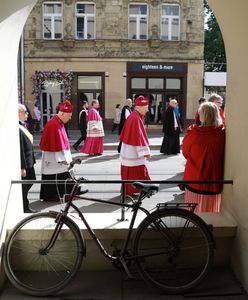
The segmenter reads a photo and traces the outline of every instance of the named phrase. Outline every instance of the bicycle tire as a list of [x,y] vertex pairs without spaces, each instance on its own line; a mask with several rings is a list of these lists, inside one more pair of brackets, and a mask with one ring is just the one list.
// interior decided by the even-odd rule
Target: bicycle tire
[[45,254],[41,252],[47,244],[50,239],[56,225],[55,220],[58,214],[54,212],[43,213],[35,214],[24,219],[17,224],[10,234],[5,245],[4,265],[6,274],[12,284],[21,291],[26,294],[36,296],[46,296],[54,294],[63,289],[72,279],[80,268],[85,250],[84,241],[76,224],[67,217],[63,218],[63,225],[54,244],[50,250]]
[[201,218],[189,211],[182,209],[175,209],[171,208],[158,210],[146,217],[138,227],[133,246],[133,253],[136,260],[138,271],[145,281],[151,285],[169,294],[177,294],[187,292],[199,284],[207,273],[213,261],[214,241],[212,236],[206,224]]

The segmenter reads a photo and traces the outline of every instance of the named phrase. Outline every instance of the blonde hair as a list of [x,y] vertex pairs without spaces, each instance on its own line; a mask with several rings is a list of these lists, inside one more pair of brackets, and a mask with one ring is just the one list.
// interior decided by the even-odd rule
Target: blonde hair
[[212,102],[205,102],[201,104],[199,108],[199,113],[201,113],[201,119],[202,117],[201,123],[202,121],[202,126],[209,126],[214,125],[216,129],[218,127],[222,124],[221,116],[220,118],[219,110],[216,104]]
[[176,104],[178,103],[176,99],[171,99],[169,103],[169,105]]

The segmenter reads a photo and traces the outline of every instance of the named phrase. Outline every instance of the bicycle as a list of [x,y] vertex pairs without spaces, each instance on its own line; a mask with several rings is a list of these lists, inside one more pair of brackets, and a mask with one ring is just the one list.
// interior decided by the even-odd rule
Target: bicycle
[[[117,203],[105,200],[76,195],[81,184],[85,179],[76,178],[73,172],[73,165],[79,161],[73,161],[70,169],[73,185],[72,193],[64,195],[65,207],[59,212],[45,212],[32,215],[22,220],[14,227],[7,240],[4,249],[4,265],[7,276],[12,284],[21,291],[29,295],[38,296],[47,296],[57,293],[67,286],[80,269],[83,259],[86,255],[86,242],[79,228],[69,214],[69,209],[72,208],[85,225],[90,235],[104,256],[110,260],[114,266],[125,271],[130,279],[134,274],[133,265],[143,279],[152,286],[168,294],[185,293],[199,284],[207,273],[212,263],[215,244],[210,228],[200,217],[194,214],[195,204],[172,204],[160,203],[150,212],[141,206],[143,200],[152,196],[158,191],[158,185],[138,182],[132,184],[140,190],[139,198],[131,203]],[[108,253],[86,220],[83,213],[72,201],[77,199],[85,199],[100,203],[122,207],[132,210],[132,215],[127,235],[120,249],[116,248],[112,254]],[[139,210],[147,215],[140,223],[134,235],[134,223]],[[39,228],[38,232],[32,233],[33,228]],[[24,240],[27,233],[30,240]]]

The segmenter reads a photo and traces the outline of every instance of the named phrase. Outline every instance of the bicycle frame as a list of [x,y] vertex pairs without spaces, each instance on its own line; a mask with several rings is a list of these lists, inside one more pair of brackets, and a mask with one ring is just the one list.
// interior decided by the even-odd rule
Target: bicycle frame
[[[130,240],[132,233],[133,227],[139,210],[146,214],[147,216],[151,214],[144,208],[140,206],[142,200],[147,197],[144,193],[140,192],[139,197],[133,204],[119,203],[114,202],[101,199],[92,198],[84,197],[76,195],[79,187],[79,181],[75,181],[71,194],[64,195],[67,201],[66,206],[58,216],[57,221],[56,219],[57,224],[55,228],[51,238],[47,245],[42,251],[43,252],[49,251],[52,247],[56,241],[58,235],[63,225],[63,218],[67,217],[70,208],[72,207],[76,212],[86,227],[90,235],[95,242],[99,249],[102,254],[107,258],[113,261],[119,258],[108,253],[85,218],[84,215],[75,204],[72,203],[73,200],[81,199],[103,204],[116,206],[120,207],[131,208],[133,212],[132,216],[126,237],[123,244],[120,257],[122,257],[127,250]],[[127,258],[128,261],[135,258],[131,256]]]
[[[71,206],[75,211],[86,227],[90,235],[95,242],[101,253],[107,258],[112,261],[119,261],[122,265],[129,276],[132,277],[125,262],[137,259],[137,256],[125,256],[131,237],[135,221],[139,210],[146,214],[145,215],[150,217],[156,228],[169,243],[173,243],[174,239],[169,230],[167,230],[167,226],[163,224],[163,229],[166,229],[166,233],[161,231],[161,225],[152,217],[150,212],[141,206],[142,200],[147,197],[146,193],[141,191],[137,200],[131,204],[122,203],[118,203],[101,199],[91,198],[76,195],[79,188],[80,180],[74,179],[74,185],[71,194],[64,195],[66,202],[66,206],[58,216],[56,220],[57,224],[55,228],[51,238],[46,247],[42,249],[42,253],[48,251],[53,246],[56,241],[58,235],[63,225],[63,218],[67,217]],[[85,218],[84,215],[76,205],[71,202],[78,199],[81,199],[103,204],[110,205],[132,209],[133,213],[131,219],[127,234],[124,241],[122,245],[121,251],[119,256],[114,256],[108,253],[99,239]],[[183,235],[188,223],[186,222],[183,227],[181,235]],[[190,205],[189,207],[193,213],[195,205]],[[159,210],[161,205],[159,203],[156,208]],[[181,206],[176,204],[176,208],[179,208]],[[139,258],[147,256],[145,255],[139,256]],[[153,255],[159,255],[162,253],[157,253]]]

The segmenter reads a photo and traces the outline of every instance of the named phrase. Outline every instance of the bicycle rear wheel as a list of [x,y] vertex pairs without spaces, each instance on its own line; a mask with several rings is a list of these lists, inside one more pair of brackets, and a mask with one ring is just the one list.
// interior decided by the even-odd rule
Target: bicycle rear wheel
[[63,224],[62,228],[58,234],[57,238],[51,249],[44,251],[54,231],[56,225],[55,220],[58,213],[45,213],[35,214],[26,218],[16,225],[9,236],[5,246],[4,264],[6,273],[9,279],[14,286],[26,294],[37,296],[44,296],[53,294],[63,289],[71,280],[81,266],[84,250],[84,245],[82,237],[78,228],[73,221],[67,218],[63,218]]
[[188,291],[200,283],[203,278],[207,273],[213,259],[213,238],[206,225],[198,216],[188,211],[181,209],[166,209],[157,211],[145,218],[138,228],[134,241],[133,254],[138,257],[136,261],[139,272],[146,281],[157,288],[171,294],[182,293]]

